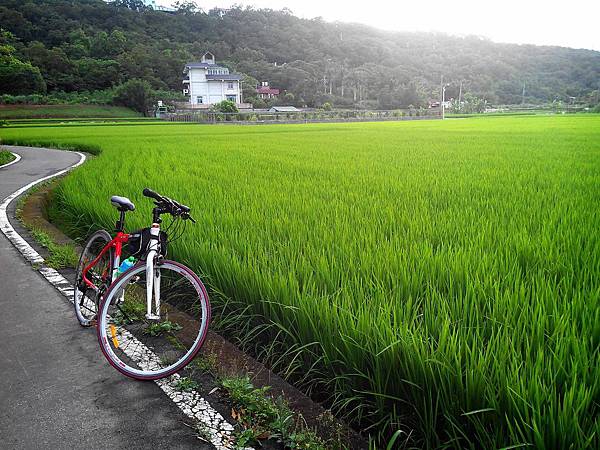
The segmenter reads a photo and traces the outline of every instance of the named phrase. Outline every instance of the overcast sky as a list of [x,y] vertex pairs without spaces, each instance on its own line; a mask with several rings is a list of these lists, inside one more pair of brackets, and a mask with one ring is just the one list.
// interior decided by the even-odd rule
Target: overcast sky
[[[527,43],[542,45],[553,45],[600,50],[600,0],[430,0],[371,0],[365,1],[345,0],[195,0],[202,9],[208,10],[216,6],[226,8],[234,3],[274,9],[288,8],[297,16],[308,18],[320,16],[329,21],[358,22],[384,29],[406,31],[440,31],[457,35],[473,34],[487,37],[496,42]],[[158,4],[169,5],[176,0],[157,0]]]

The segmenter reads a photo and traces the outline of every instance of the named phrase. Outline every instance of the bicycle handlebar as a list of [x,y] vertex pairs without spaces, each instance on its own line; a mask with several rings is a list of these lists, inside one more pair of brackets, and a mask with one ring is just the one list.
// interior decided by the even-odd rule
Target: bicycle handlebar
[[169,213],[174,216],[179,216],[185,219],[190,219],[194,223],[196,223],[194,219],[190,215],[191,208],[167,197],[163,196],[148,188],[143,188],[143,195],[147,197],[155,200],[155,205],[160,208],[164,209],[163,213]]
[[152,198],[158,201],[162,201],[162,196],[159,195],[159,194],[148,188],[144,188],[143,191],[143,195],[147,197]]

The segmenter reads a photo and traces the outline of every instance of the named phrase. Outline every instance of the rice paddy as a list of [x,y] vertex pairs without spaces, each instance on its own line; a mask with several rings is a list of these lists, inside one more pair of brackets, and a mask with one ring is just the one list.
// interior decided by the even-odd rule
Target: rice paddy
[[198,223],[169,248],[170,255],[192,266],[208,283],[226,326],[250,333],[257,329],[243,324],[262,322],[270,325],[257,341],[276,367],[382,443],[398,429],[409,446],[485,448],[524,446],[539,448],[598,448],[600,420],[600,116],[562,117],[516,117],[419,122],[250,126],[211,126],[169,124],[102,126],[93,125],[3,128],[0,135],[5,140],[100,147],[104,152],[64,179],[55,194],[53,212],[81,234],[99,225],[111,230],[117,217],[108,200],[114,194],[131,197],[138,209],[127,218],[130,231],[149,224],[151,203],[140,194],[146,186],[190,205]]

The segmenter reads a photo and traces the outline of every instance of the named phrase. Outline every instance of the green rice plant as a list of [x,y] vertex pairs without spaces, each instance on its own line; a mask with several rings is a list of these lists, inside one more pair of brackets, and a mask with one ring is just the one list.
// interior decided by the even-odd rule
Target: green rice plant
[[437,121],[232,127],[189,124],[144,124],[8,127],[0,130],[1,139],[23,142],[51,142],[67,147],[94,145],[103,152],[66,177],[57,190],[52,207],[79,237],[99,225],[111,230],[116,214],[108,200],[114,194],[129,196],[138,206],[128,217],[130,230],[147,226],[152,205],[140,192],[147,186],[192,206],[197,223],[169,248],[170,256],[189,264],[211,288],[216,324],[353,423],[384,448],[398,430],[404,430],[400,439],[406,446],[489,448],[528,446],[539,448],[600,448],[600,238],[600,116],[503,117]]
[[89,117],[94,118],[117,117],[135,117],[140,116],[140,114],[128,108],[108,105],[63,104],[50,105],[0,105],[0,119],[46,118],[54,117],[67,118],[84,118]]

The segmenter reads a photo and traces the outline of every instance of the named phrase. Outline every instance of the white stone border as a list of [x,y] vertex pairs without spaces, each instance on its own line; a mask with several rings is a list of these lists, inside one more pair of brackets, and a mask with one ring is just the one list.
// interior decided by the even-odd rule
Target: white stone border
[[11,165],[16,163],[21,160],[21,156],[18,154],[13,152],[9,152],[16,158],[14,160],[7,163],[3,165],[0,165],[0,169],[5,168]]
[[[225,420],[221,414],[217,411],[203,398],[196,392],[180,392],[177,388],[177,382],[181,379],[177,373],[167,378],[154,381],[160,388],[175,404],[184,414],[202,425],[210,442],[219,450],[226,450],[233,449],[235,445],[233,435],[234,427]],[[69,167],[56,173],[33,181],[2,200],[0,207],[0,230],[26,259],[32,264],[43,264],[45,260],[22,236],[17,233],[8,220],[7,209],[10,203],[19,196],[37,184],[65,173],[82,164],[86,158],[84,154],[75,152],[80,156],[80,160]],[[39,273],[49,282],[69,301],[73,301],[74,286],[54,269],[44,266],[38,269]],[[159,358],[149,349],[140,343],[144,347],[140,349],[145,353],[153,355],[155,359]],[[9,163],[13,164],[16,160]]]

